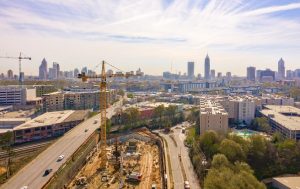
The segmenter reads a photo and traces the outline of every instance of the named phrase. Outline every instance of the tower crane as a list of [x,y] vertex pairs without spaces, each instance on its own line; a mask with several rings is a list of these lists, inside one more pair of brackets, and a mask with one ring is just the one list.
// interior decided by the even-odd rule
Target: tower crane
[[106,146],[107,148],[106,139],[106,111],[107,105],[106,107],[107,99],[106,101],[107,82],[107,78],[128,78],[136,75],[132,74],[134,73],[126,72],[125,74],[122,72],[118,72],[114,74],[106,74],[105,68],[105,64],[107,64],[115,68],[117,68],[108,63],[104,61],[102,61],[102,67],[101,74],[99,75],[95,75],[89,76],[84,73],[78,74],[78,78],[82,79],[83,82],[85,82],[89,79],[95,79],[100,78],[100,114],[101,118],[100,125],[100,148],[101,152],[100,153],[100,157],[101,161],[99,169],[101,170],[105,170],[106,168],[107,161]]
[[25,59],[31,60],[31,57],[22,56],[22,54],[20,51],[19,57],[4,56],[0,56],[0,58],[13,59],[18,59],[19,61],[19,85],[22,85],[22,81],[23,83],[21,76],[21,62],[24,58]]

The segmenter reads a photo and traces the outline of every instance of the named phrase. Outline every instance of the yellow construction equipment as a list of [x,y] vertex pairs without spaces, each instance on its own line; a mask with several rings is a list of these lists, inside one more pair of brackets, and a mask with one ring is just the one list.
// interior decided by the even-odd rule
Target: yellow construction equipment
[[114,74],[109,74],[107,75],[105,71],[105,64],[107,64],[115,68],[115,67],[111,65],[104,61],[102,61],[102,66],[101,75],[97,75],[89,76],[84,73],[78,74],[78,78],[82,79],[83,82],[85,82],[89,79],[95,79],[99,78],[101,79],[100,84],[100,114],[101,118],[100,125],[100,148],[101,152],[100,153],[100,157],[101,161],[99,169],[101,170],[105,170],[106,168],[107,161],[106,146],[107,148],[106,141],[106,112],[107,106],[106,108],[107,102],[106,98],[107,92],[107,78],[126,78],[134,76],[138,76],[136,75],[135,75],[131,72],[126,72],[126,75],[122,72],[118,72]]

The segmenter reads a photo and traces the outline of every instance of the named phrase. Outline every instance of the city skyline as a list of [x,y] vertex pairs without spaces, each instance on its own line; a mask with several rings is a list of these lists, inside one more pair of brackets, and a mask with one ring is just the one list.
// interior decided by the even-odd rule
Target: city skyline
[[[204,58],[208,52],[211,59],[211,68],[224,74],[229,71],[234,75],[246,76],[246,67],[253,66],[260,70],[267,68],[277,70],[277,62],[282,57],[285,62],[285,70],[294,70],[300,67],[299,57],[300,39],[300,16],[299,12],[300,3],[294,0],[276,1],[267,0],[263,2],[255,1],[234,0],[190,1],[140,1],[132,4],[122,0],[115,2],[108,1],[94,2],[83,2],[65,1],[61,2],[51,1],[4,1],[0,2],[0,41],[0,56],[17,56],[21,50],[25,55],[33,57],[31,61],[24,60],[22,68],[26,75],[33,75],[38,76],[40,64],[44,56],[49,64],[56,62],[60,63],[61,70],[72,70],[86,66],[92,69],[103,59],[126,71],[135,70],[140,67],[146,74],[161,75],[163,71],[172,70],[172,72],[186,72],[186,62],[191,61],[195,62],[195,74],[200,73],[204,76]],[[14,60],[0,59],[0,73],[7,73],[7,70],[12,69],[14,73],[18,73],[18,62]]]

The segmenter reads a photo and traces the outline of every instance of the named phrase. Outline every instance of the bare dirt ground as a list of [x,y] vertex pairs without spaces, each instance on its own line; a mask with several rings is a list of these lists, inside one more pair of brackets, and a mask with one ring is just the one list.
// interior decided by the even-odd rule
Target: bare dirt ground
[[1,175],[6,172],[6,168],[2,167],[0,167],[0,175]]
[[[105,173],[96,170],[101,161],[98,157],[98,153],[96,153],[91,157],[89,161],[78,174],[74,180],[69,184],[68,188],[73,189],[79,189],[83,188],[86,189],[103,188],[116,189],[120,187],[121,183],[124,183],[122,188],[133,189],[146,189],[151,188],[152,184],[156,185],[157,189],[160,189],[162,184],[161,179],[159,159],[159,151],[158,146],[153,144],[140,141],[136,141],[137,149],[135,153],[130,154],[125,150],[128,146],[128,142],[119,145],[119,149],[121,149],[123,156],[123,171],[122,171],[114,166],[116,163],[115,158],[112,154],[115,148],[114,145],[111,146],[107,149],[109,162],[107,172]],[[137,172],[142,175],[142,179],[138,182],[130,182],[126,180],[126,176],[132,172]],[[105,182],[101,181],[103,174],[108,175],[108,180]],[[84,184],[78,185],[78,178],[84,178]]]

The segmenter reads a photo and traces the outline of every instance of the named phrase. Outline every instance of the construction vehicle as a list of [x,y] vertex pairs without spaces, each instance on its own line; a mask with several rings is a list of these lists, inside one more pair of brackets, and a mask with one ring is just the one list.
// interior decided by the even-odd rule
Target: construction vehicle
[[24,58],[25,59],[31,60],[31,57],[22,56],[22,54],[20,51],[19,57],[4,56],[0,56],[0,58],[13,59],[18,59],[19,61],[19,85],[22,85],[23,83],[23,81],[21,77],[21,72],[22,74],[21,67],[21,62]]
[[[89,79],[95,79],[100,78],[100,119],[101,117],[100,126],[100,150],[101,150],[100,154],[100,158],[101,162],[99,168],[99,170],[106,170],[107,161],[107,157],[106,146],[107,148],[106,139],[106,116],[107,102],[106,98],[107,86],[107,78],[128,78],[133,76],[137,76],[130,72],[125,72],[127,73],[120,72],[121,70],[104,61],[102,61],[102,67],[101,74],[99,75],[95,75],[89,76],[84,73],[78,74],[78,78],[82,79],[83,82],[85,82]],[[119,70],[120,71],[113,74],[106,74],[105,67],[106,64],[111,66]]]

